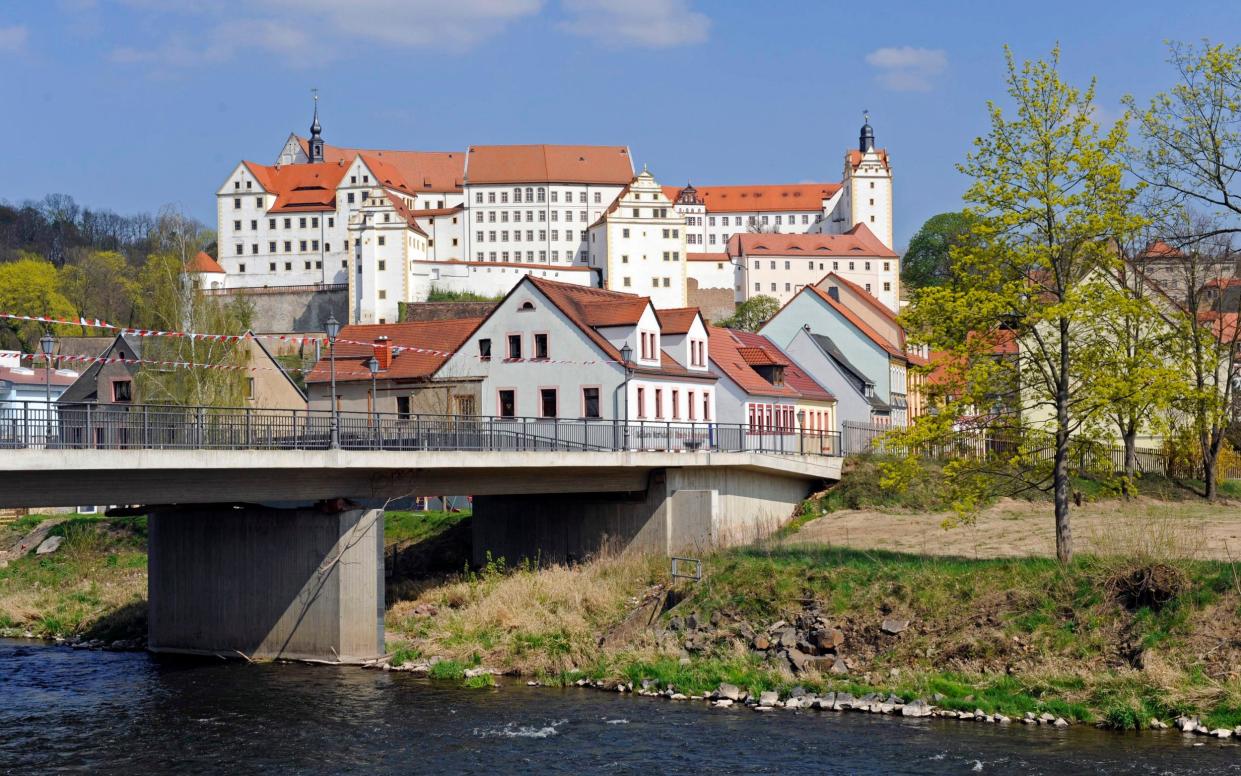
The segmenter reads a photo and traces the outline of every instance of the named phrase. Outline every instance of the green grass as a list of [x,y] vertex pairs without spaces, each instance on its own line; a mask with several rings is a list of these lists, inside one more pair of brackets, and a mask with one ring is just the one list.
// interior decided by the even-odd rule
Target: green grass
[[492,296],[482,295],[466,291],[455,291],[433,287],[429,291],[427,301],[432,302],[475,301],[491,302],[493,301],[498,302],[503,296]]
[[422,542],[443,532],[471,515],[469,510],[456,512],[438,511],[413,512],[409,511],[389,511],[385,513],[384,527],[386,544],[406,544]]
[[435,663],[430,666],[429,675],[431,679],[452,680],[461,680],[464,678],[465,666],[460,662],[453,660],[442,660]]

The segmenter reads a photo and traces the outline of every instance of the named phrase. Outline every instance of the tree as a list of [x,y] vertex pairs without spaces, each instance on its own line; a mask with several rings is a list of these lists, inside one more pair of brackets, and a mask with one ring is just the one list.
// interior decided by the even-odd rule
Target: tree
[[765,295],[756,295],[738,305],[733,315],[727,318],[717,321],[715,325],[727,328],[732,328],[747,331],[757,331],[780,310],[780,303],[776,298]]
[[1239,363],[1237,322],[1241,307],[1235,295],[1230,309],[1205,297],[1209,287],[1218,287],[1235,275],[1235,237],[1241,233],[1241,92],[1241,46],[1231,48],[1205,43],[1201,46],[1171,43],[1169,60],[1178,75],[1177,83],[1168,91],[1157,94],[1143,111],[1132,96],[1124,100],[1136,119],[1138,143],[1130,155],[1130,170],[1149,185],[1148,208],[1157,222],[1166,245],[1162,258],[1169,292],[1179,310],[1170,319],[1179,340],[1176,351],[1186,355],[1188,382],[1182,406],[1192,419],[1193,433],[1200,449],[1207,499],[1214,500],[1217,495],[1215,468],[1232,419]]
[[60,274],[60,289],[83,317],[98,318],[123,326],[133,325],[136,303],[137,285],[132,271],[123,255],[112,251],[91,251],[63,267]]
[[[247,347],[243,342],[189,337],[151,337],[144,340],[143,359],[201,365],[197,367],[170,367],[144,366],[138,377],[144,401],[192,406],[240,406],[244,396],[246,373],[242,370],[214,367],[240,367],[248,364]],[[244,334],[249,326],[251,311],[242,298],[227,302],[205,297],[186,277],[180,255],[172,253],[163,253],[150,256],[139,277],[141,293],[140,318],[144,327],[153,329],[231,335]]]
[[949,212],[936,215],[928,219],[912,239],[902,259],[901,282],[911,290],[928,286],[944,285],[952,279],[951,251],[962,247],[970,235],[971,225],[970,217],[965,212]]
[[[0,264],[0,311],[13,314],[55,318],[71,318],[77,316],[74,306],[60,291],[56,270],[52,263],[36,256],[27,256],[14,261]],[[79,326],[64,324],[47,325],[41,322],[0,319],[0,347],[33,352],[37,349],[39,339],[46,330],[61,335],[73,335],[79,332]]]
[[[1141,224],[1130,208],[1136,192],[1124,185],[1124,168],[1116,158],[1127,140],[1123,121],[1103,133],[1094,119],[1094,84],[1082,91],[1060,79],[1058,47],[1048,60],[1025,62],[1019,69],[1007,49],[1007,88],[1016,112],[1010,119],[999,106],[989,102],[991,128],[958,168],[973,180],[965,196],[975,238],[952,254],[953,284],[918,292],[908,319],[914,340],[946,353],[947,374],[954,385],[940,395],[937,413],[918,421],[906,437],[907,444],[942,443],[965,425],[993,436],[1016,436],[1015,444],[1003,447],[1002,464],[1029,486],[1050,490],[1053,495],[1057,557],[1062,563],[1072,560],[1069,464],[1076,450],[1085,450],[1089,430],[1105,410],[1107,397],[1094,380],[1099,364],[1091,361],[1096,352],[1077,335],[1124,294],[1102,279],[1117,266],[1113,238],[1130,234]],[[958,461],[947,473],[966,482],[971,477],[966,464]],[[1050,468],[1044,467],[1045,451],[1050,451]]]

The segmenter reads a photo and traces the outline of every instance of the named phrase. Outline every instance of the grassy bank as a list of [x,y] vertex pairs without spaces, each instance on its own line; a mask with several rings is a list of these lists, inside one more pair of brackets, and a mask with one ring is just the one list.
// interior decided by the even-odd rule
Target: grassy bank
[[[496,569],[427,590],[418,600],[399,604],[388,613],[389,638],[406,659],[435,655],[449,658],[442,672],[478,664],[559,682],[585,678],[657,682],[686,693],[703,693],[727,681],[753,692],[801,686],[813,691],[882,692],[937,700],[942,707],[1018,715],[1030,711],[1130,728],[1183,713],[1201,714],[1213,728],[1241,725],[1241,623],[1241,585],[1235,565],[1215,562],[1172,562],[1139,553],[1120,558],[1084,558],[1067,567],[1042,559],[976,561],[807,547],[774,546],[721,552],[706,558],[707,578],[677,591],[685,597],[661,616],[654,628],[640,628],[600,645],[601,636],[612,633],[644,596],[667,578],[666,562],[658,559],[607,559],[576,568]],[[842,631],[849,671],[842,675],[812,669],[795,675],[785,660],[760,655],[752,649],[752,633],[812,609]],[[879,629],[886,616],[910,620],[909,630],[893,636]],[[700,624],[699,630],[673,629],[692,613]]]

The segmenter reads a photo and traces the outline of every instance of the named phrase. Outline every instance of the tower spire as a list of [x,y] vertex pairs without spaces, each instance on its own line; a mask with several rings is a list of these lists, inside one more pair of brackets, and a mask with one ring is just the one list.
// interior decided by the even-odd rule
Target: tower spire
[[323,141],[321,135],[321,126],[318,117],[318,105],[319,97],[317,88],[312,88],[312,93],[314,104],[314,110],[312,123],[310,128],[309,151],[309,161],[312,163],[320,163],[324,161],[324,154]]
[[864,123],[861,129],[859,137],[859,149],[863,154],[874,150],[875,144],[874,133],[872,128],[869,123],[869,114],[868,110],[863,110],[864,119]]

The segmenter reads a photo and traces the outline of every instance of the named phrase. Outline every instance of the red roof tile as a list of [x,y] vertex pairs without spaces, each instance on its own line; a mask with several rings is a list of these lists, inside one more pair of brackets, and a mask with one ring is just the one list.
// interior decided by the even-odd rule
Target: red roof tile
[[726,252],[694,252],[686,254],[686,261],[723,262],[730,261],[730,258]]
[[418,225],[415,219],[416,215],[405,203],[403,198],[394,195],[390,192],[385,192],[387,198],[394,208],[399,216],[405,221],[409,229],[425,237],[429,235]]
[[[469,337],[482,322],[482,317],[387,324],[355,324],[342,327],[336,349],[337,381],[369,380],[371,376],[364,363],[375,353],[372,345],[355,343],[370,343],[380,336],[387,336],[393,348],[415,348],[434,352],[400,351],[395,353],[389,369],[379,373],[379,379],[424,379],[430,377]],[[330,381],[330,365],[326,354],[305,377],[308,384]]]
[[[861,165],[863,155],[861,151],[854,149],[849,152],[848,157],[849,163],[853,169],[857,169]],[[885,169],[889,169],[889,161],[887,149],[876,149],[876,153],[880,156],[881,164]]]
[[623,146],[515,145],[470,146],[466,171],[468,184],[534,183],[589,183],[626,185],[635,177],[629,150]]
[[342,165],[325,163],[319,164],[298,164],[279,166],[265,166],[250,162],[243,162],[266,192],[277,197],[269,212],[315,212],[335,210],[336,189],[344,175],[346,168]]
[[702,317],[699,308],[695,307],[656,309],[661,328],[661,333],[674,335],[688,333],[693,324],[694,320]]
[[868,325],[843,303],[833,298],[825,291],[815,286],[806,286],[801,293],[813,293],[843,316],[870,340],[891,355],[906,359],[903,351]]
[[225,271],[219,263],[207,253],[200,251],[187,263],[185,268],[187,272],[194,273],[225,273]]
[[[841,188],[840,183],[808,183],[802,184],[746,185],[710,186],[694,187],[709,213],[749,212],[782,212],[793,211],[806,212],[822,210],[823,201],[832,198]],[[683,187],[665,186],[663,190],[666,196],[675,203]]]
[[897,258],[897,254],[882,243],[865,224],[859,223],[843,234],[765,233],[737,233],[730,238],[727,245],[728,253],[733,256],[743,255],[860,257]]
[[774,344],[760,335],[713,326],[709,326],[709,357],[732,381],[748,394],[796,398],[801,395],[788,385],[774,386],[753,369],[742,352],[742,348],[762,347],[752,337],[756,337],[771,348],[775,348]]
[[[324,162],[348,164],[360,155],[370,168],[382,182],[387,178],[392,186],[410,193],[440,193],[461,192],[466,154],[460,151],[444,152],[407,151],[347,148],[324,144]],[[309,151],[306,139],[299,136],[297,139],[304,153]]]
[[890,309],[876,298],[862,286],[835,272],[830,272],[823,280],[831,279],[848,288],[863,302],[870,308],[896,325],[899,331],[899,342],[895,343],[903,348],[905,344],[905,333],[896,316]]
[[[49,378],[47,369],[42,367],[31,367],[27,368],[19,367],[0,367],[0,381],[23,385],[45,385]],[[80,375],[77,371],[63,369],[52,369],[50,373],[50,384],[58,386],[67,386],[75,383]]]

